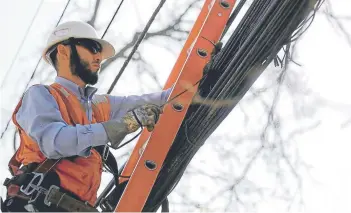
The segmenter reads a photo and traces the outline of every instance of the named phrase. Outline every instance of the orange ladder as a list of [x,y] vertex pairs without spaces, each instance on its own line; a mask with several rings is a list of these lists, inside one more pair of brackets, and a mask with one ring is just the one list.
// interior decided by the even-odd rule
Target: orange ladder
[[[164,107],[164,111],[159,120],[153,132],[150,133],[145,130],[140,137],[122,173],[122,176],[130,176],[129,181],[114,212],[141,212],[149,195],[159,173],[162,165],[173,142],[182,123],[197,88],[197,84]],[[170,95],[169,100],[182,92],[186,89],[200,80],[203,74],[203,69],[210,58],[210,54],[214,46],[208,40],[216,43],[219,39],[224,29],[235,4],[236,0],[206,0],[202,9],[196,21],[165,85],[165,89],[171,87],[174,83],[174,88]],[[120,178],[120,183],[129,179],[124,178]]]

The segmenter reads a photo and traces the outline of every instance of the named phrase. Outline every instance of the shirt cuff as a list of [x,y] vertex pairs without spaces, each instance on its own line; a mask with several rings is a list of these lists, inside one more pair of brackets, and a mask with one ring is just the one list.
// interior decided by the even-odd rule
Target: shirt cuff
[[108,138],[104,128],[101,123],[96,123],[98,124],[93,124],[81,126],[81,131],[80,131],[82,138],[82,144],[79,143],[80,147],[80,149],[78,146],[78,155],[81,156],[86,157],[90,156],[91,151],[90,153],[92,147],[103,145],[107,144],[108,140]]
[[93,147],[107,144],[108,140],[108,138],[105,130],[102,124],[100,123],[96,123],[98,124],[92,124],[91,127],[93,133],[92,138],[92,145]]

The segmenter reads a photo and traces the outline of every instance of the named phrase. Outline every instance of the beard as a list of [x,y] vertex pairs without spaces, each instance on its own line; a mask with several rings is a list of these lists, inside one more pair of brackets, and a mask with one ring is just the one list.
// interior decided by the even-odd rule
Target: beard
[[90,69],[89,68],[89,63],[83,60],[78,56],[78,60],[74,60],[73,54],[71,54],[70,61],[70,66],[72,74],[79,77],[83,82],[87,84],[94,85],[97,83],[98,79],[98,72],[94,72]]

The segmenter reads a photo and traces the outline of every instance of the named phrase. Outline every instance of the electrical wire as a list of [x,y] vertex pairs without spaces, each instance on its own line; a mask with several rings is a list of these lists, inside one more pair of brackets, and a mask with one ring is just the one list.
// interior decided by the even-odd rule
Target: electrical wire
[[41,1],[31,21],[31,23],[27,29],[25,33],[25,35],[21,42],[20,47],[18,48],[14,58],[14,60],[12,60],[12,62],[8,70],[7,70],[0,87],[2,90],[5,80],[6,82],[7,77],[11,71],[13,67],[14,63],[18,57],[19,53],[22,48],[24,43],[26,40],[30,30],[34,22],[43,3],[43,0],[41,0]]
[[[259,76],[277,56],[279,52],[285,45],[289,46],[291,42],[295,41],[296,36],[300,36],[309,26],[321,4],[322,0],[315,1],[315,8],[305,7],[311,1],[307,0],[254,0],[225,45],[219,53],[215,56],[211,68],[208,72],[206,78],[201,79],[198,90],[198,95],[205,101],[211,101],[212,107],[206,104],[196,103],[191,104],[169,152],[143,210],[144,211],[156,211],[160,206],[165,197],[172,191],[179,181],[191,160],[201,146],[232,110]],[[290,48],[285,48],[285,57],[289,58],[288,52]],[[222,101],[230,101],[229,104],[221,105]]]
[[103,39],[111,25],[115,18],[115,17],[118,13],[124,1],[125,0],[122,0],[119,5],[110,21],[101,38],[102,39]]
[[[41,56],[37,63],[35,67],[34,71],[33,71],[31,76],[25,87],[24,93],[23,91],[21,97],[22,98],[29,85],[35,74],[40,63],[42,59],[42,57]],[[62,13],[61,14],[61,15],[57,23],[56,24],[57,27],[58,25],[61,21],[65,13],[67,8],[71,1],[72,0],[68,0]],[[11,118],[10,118],[7,123],[4,130],[3,130],[1,134],[0,139],[2,139],[4,135],[8,128],[11,121]]]
[[[113,16],[110,21],[101,38],[102,39],[106,34],[111,25],[119,11],[124,1],[125,0],[122,0],[113,15]],[[21,96],[21,98],[22,98],[25,92],[28,88],[29,85],[31,81],[34,77],[41,61],[42,59],[42,57],[41,56],[37,63],[31,76],[25,87],[25,89]],[[68,0],[64,9],[55,27],[57,27],[61,21],[67,9],[69,4],[70,4],[71,0]],[[11,121],[11,118],[10,118],[7,123],[5,127],[5,128],[1,134],[0,140],[1,139],[2,139],[4,135],[8,128]]]
[[107,94],[110,94],[114,88],[116,84],[124,72],[129,62],[141,43],[149,29],[155,18],[166,1],[167,0],[161,0],[159,4],[153,13],[147,24],[144,29],[140,35],[127,59],[125,61],[122,67],[110,86],[108,90]]

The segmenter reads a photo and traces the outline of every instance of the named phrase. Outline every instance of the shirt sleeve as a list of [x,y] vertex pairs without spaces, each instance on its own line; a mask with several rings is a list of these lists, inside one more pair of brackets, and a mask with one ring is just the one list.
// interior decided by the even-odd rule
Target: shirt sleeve
[[76,126],[69,125],[63,120],[56,101],[45,86],[41,85],[35,85],[28,89],[22,100],[22,104],[16,115],[17,122],[26,133],[36,142],[37,142],[43,154],[48,158],[57,159],[63,157],[75,156],[75,155],[88,157],[90,154],[90,148],[95,146],[104,145],[108,142],[107,136],[102,124],[95,124],[81,125],[77,124]]
[[172,90],[172,88],[167,89],[161,92],[146,94],[139,96],[134,95],[130,96],[108,96],[110,101],[111,107],[111,119],[119,119],[125,115],[128,111],[134,108],[141,106],[145,104],[154,104],[160,106],[166,102]]

